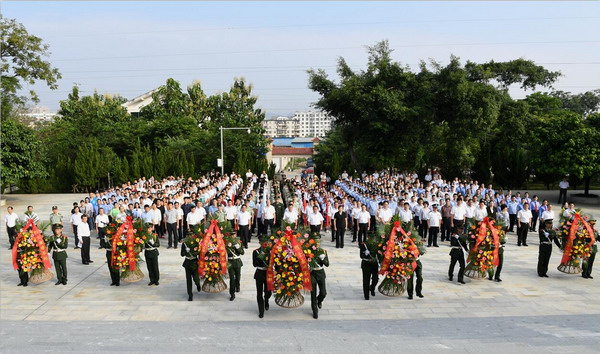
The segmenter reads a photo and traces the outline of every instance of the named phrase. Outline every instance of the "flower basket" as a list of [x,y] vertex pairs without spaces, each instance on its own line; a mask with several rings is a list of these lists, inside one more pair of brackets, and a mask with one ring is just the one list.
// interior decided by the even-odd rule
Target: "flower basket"
[[[477,267],[472,265],[472,263],[469,263],[465,269],[465,276],[472,279],[482,279],[486,278],[486,271],[482,271],[477,268]],[[468,266],[471,265],[471,267]]]
[[582,269],[579,263],[576,265],[572,262],[570,262],[566,264],[560,264],[557,268],[559,271],[568,274],[578,274],[582,272]]
[[50,270],[46,269],[42,269],[41,271],[37,271],[37,270],[32,273],[28,281],[34,284],[40,284],[49,280],[53,278],[53,274]]
[[486,277],[489,270],[493,270],[498,264],[498,251],[500,247],[501,227],[496,225],[494,221],[486,217],[477,225],[472,226],[468,236],[470,244],[470,250],[467,259],[468,263],[465,270],[465,275],[472,279],[482,279]]
[[296,308],[304,304],[304,297],[299,291],[290,294],[289,296],[286,294],[275,294],[275,303],[279,306],[285,308]]
[[593,229],[587,221],[588,217],[582,216],[578,211],[574,216],[572,220],[566,220],[561,227],[561,235],[563,240],[562,244],[563,252],[563,256],[557,269],[562,272],[568,274],[578,274],[582,272],[581,264],[590,257],[595,240]]
[[378,291],[385,296],[392,297],[399,297],[405,292],[406,284],[405,282],[395,283],[389,278],[385,278],[378,287]]
[[144,278],[144,274],[136,264],[136,269],[132,271],[128,270],[123,271],[121,275],[121,280],[125,282],[131,283],[140,281]]
[[202,286],[202,291],[209,293],[219,293],[224,291],[228,288],[224,280],[222,278],[215,282],[209,282],[205,281]]

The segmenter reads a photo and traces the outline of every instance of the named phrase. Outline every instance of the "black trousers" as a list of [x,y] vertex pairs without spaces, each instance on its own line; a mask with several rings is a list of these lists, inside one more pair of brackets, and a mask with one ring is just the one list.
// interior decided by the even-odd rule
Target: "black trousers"
[[441,237],[441,241],[450,240],[451,233],[452,231],[451,222],[451,218],[449,217],[443,217],[442,220]]
[[587,276],[587,277],[591,276],[591,273],[592,271],[595,258],[596,252],[591,252],[590,256],[587,260],[583,262],[582,266],[583,272],[582,271],[582,276]]
[[[311,271],[311,280],[312,284],[311,297],[311,307],[314,314],[318,313],[318,303],[322,302],[327,295],[326,288],[326,279],[325,272],[322,268],[321,270],[317,270]],[[318,296],[317,293],[317,287],[318,289]]]
[[266,278],[266,274],[258,279],[255,278],[256,289],[257,293],[257,302],[260,315],[264,315],[265,307],[265,303],[269,303],[268,302],[273,292],[267,290]]
[[168,242],[168,246],[177,248],[178,241],[177,224],[178,223],[167,223]]
[[72,225],[73,229],[73,231],[75,247],[79,247],[78,230],[78,225]]
[[365,241],[366,241],[368,228],[368,224],[366,223],[361,223],[359,224],[358,233],[358,242],[361,243]]
[[530,227],[530,231],[536,231],[536,226],[539,215],[539,211],[533,211],[532,209],[532,226]]
[[[461,226],[464,226],[464,220],[458,220],[454,219],[453,222],[453,232],[457,232],[457,228]],[[465,234],[467,231],[468,230],[464,230]]]
[[[407,283],[407,292],[410,298],[411,297],[413,296],[413,290],[416,290],[417,297],[418,296],[422,295],[422,285],[423,281],[422,272],[422,267],[420,263],[421,262],[417,262],[417,266],[412,275],[408,280]],[[416,285],[416,289],[414,289],[414,280],[415,276],[417,278]]]
[[159,267],[158,258],[159,254],[158,250],[154,249],[154,250],[145,251],[144,253],[148,271],[149,275],[150,282],[154,283],[158,283],[160,275],[159,272]]
[[422,238],[426,239],[426,236],[424,236],[424,232],[425,226],[424,222],[420,220],[417,218],[415,218],[415,225],[418,225],[418,233]]
[[547,274],[548,268],[548,266],[552,252],[552,244],[540,244],[539,247],[538,261],[537,268],[537,272],[539,276],[543,276]]
[[371,215],[370,226],[369,231],[375,231],[376,229],[376,219],[374,215]]
[[527,236],[529,228],[529,224],[526,224],[522,223],[520,228],[518,230],[518,245],[522,245],[520,244],[526,245],[527,243]]
[[237,260],[232,260],[232,265],[229,267],[228,272],[230,281],[229,282],[229,292],[232,296],[237,292],[240,287],[241,269],[241,265],[239,264],[240,260],[239,259]]
[[558,204],[563,203],[567,201],[567,189],[565,189],[561,188],[559,191],[559,195]]
[[336,237],[336,233],[333,226],[333,220],[330,226],[331,236],[331,241],[334,242],[335,242]]
[[378,267],[377,263],[371,262],[362,261],[361,263],[363,288],[364,298],[369,301],[370,292],[375,291],[378,281]]
[[498,257],[499,261],[498,265],[495,269],[495,272],[493,267],[489,269],[488,270],[488,278],[490,279],[495,278],[493,279],[499,280],[503,265],[503,248],[500,248],[498,253]]
[[269,230],[270,228],[270,232],[273,233],[275,225],[274,224],[274,220],[272,219],[264,219],[263,226],[263,234],[266,235],[267,235]]
[[89,263],[90,259],[90,237],[88,236],[83,236],[82,239],[83,245],[82,243],[81,249],[81,253],[82,263],[86,264]]
[[178,235],[178,240],[181,241],[183,240],[183,234],[184,228],[182,223],[178,223],[177,227]]
[[190,267],[184,267],[186,272],[186,283],[187,293],[189,297],[193,297],[192,286],[192,279],[195,284],[196,284],[198,290],[199,288],[200,290],[200,281],[197,268],[196,270]]
[[58,282],[67,282],[67,268],[66,259],[54,259],[54,263]]
[[107,263],[111,279],[111,284],[114,284],[119,285],[120,283],[120,270],[117,268],[113,268],[111,265],[112,251],[107,251],[106,253]]
[[310,232],[313,233],[320,233],[321,225],[321,224],[317,225],[310,225]]
[[425,221],[421,221],[422,234],[423,240],[427,239],[428,237],[428,233],[429,227],[428,229],[427,222]]
[[20,281],[21,284],[26,285],[28,284],[29,277],[29,273],[21,270],[18,271],[19,275]]
[[257,223],[257,235],[264,235],[265,233],[264,224],[262,218],[257,217],[256,219]]
[[353,236],[352,240],[353,242],[357,240],[358,230],[359,225],[358,224],[358,219],[353,219],[352,236]]
[[227,220],[230,224],[232,229],[235,229],[235,219],[229,219]]
[[337,227],[335,234],[336,236],[336,248],[343,248],[344,246],[344,242],[345,228],[343,228]]
[[239,225],[239,232],[240,238],[245,248],[248,248],[248,243],[250,240],[250,238],[249,225]]
[[[103,240],[104,240],[104,236],[106,235],[106,231],[104,227],[98,227],[98,239]],[[101,244],[102,246],[102,242],[101,240]]]
[[514,231],[514,225],[517,224],[517,214],[509,214],[509,231],[512,232]]
[[464,281],[465,263],[464,255],[462,250],[454,249],[450,252],[451,258],[450,266],[449,268],[448,275],[450,279],[453,278],[454,270],[456,264],[458,261],[460,268],[458,274],[458,280],[459,282]]
[[12,248],[16,238],[17,234],[16,230],[16,226],[12,227],[7,227],[7,233],[9,240],[10,248]]
[[429,229],[428,244],[430,247],[433,243],[434,246],[437,246],[437,240],[439,229],[439,227],[431,227]]

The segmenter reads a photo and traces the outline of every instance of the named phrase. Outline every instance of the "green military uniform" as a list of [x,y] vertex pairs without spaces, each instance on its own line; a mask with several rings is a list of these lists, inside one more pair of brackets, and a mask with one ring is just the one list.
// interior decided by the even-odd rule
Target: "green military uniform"
[[59,213],[51,213],[49,219],[51,226],[52,232],[54,232],[58,226],[59,224],[62,228],[63,222],[63,216]]
[[186,281],[188,297],[188,301],[193,301],[192,284],[192,279],[197,287],[198,293],[201,289],[199,276],[198,271],[198,258],[199,250],[194,250],[192,244],[192,236],[187,236],[183,241],[181,247],[181,256],[185,257],[184,261],[182,265],[184,267],[186,274]]
[[105,248],[106,250],[107,265],[111,279],[111,286],[120,286],[120,269],[115,267],[111,265],[112,259],[112,242],[111,238],[106,234],[101,241],[101,247]]
[[66,235],[57,235],[55,230],[62,229],[62,225],[58,224],[54,231],[55,235],[50,238],[46,241],[48,246],[48,251],[52,251],[52,257],[54,262],[57,278],[56,286],[60,284],[67,285],[67,265],[66,263],[68,256],[66,251],[68,246],[68,239]]
[[269,311],[269,300],[272,294],[272,292],[267,289],[266,274],[269,264],[269,255],[268,251],[265,247],[268,238],[262,238],[260,241],[261,247],[254,250],[252,255],[253,265],[256,268],[254,276],[257,294],[257,301],[259,312],[259,318],[263,318],[265,310]]
[[375,296],[375,289],[378,282],[379,261],[377,253],[375,249],[370,250],[365,242],[359,244],[360,249],[360,253],[362,274],[363,290],[365,300],[369,300],[369,293],[373,296]]
[[541,277],[547,277],[548,266],[552,252],[552,241],[560,248],[561,246],[555,231],[552,228],[552,220],[548,220],[547,222],[544,222],[543,226],[539,230],[539,237],[540,241],[539,246],[539,251],[537,268],[538,276]]
[[226,215],[225,211],[218,211],[218,210],[213,213],[213,219],[215,219],[217,220],[219,224],[224,223],[226,220]]
[[[598,236],[599,238],[598,232],[593,229],[592,230],[595,235],[595,241],[591,249],[590,256],[582,262],[582,277],[589,279],[594,279],[591,275],[595,258],[595,256],[598,251],[598,245],[597,247],[598,240]],[[595,220],[590,220],[590,224],[592,224],[592,228],[595,226]],[[586,244],[587,243],[591,242],[591,237],[585,239]]]
[[[318,249],[315,254],[315,257],[311,263],[316,263],[311,266],[311,281],[312,285],[311,296],[311,306],[313,313],[313,318],[318,319],[318,309],[321,308],[323,300],[326,296],[326,274],[324,268],[329,266],[329,261],[327,252],[323,249]],[[317,296],[317,285],[319,289],[319,292]]]
[[233,301],[235,298],[235,293],[240,292],[240,288],[241,268],[243,264],[241,257],[244,253],[244,248],[238,238],[235,242],[231,247],[227,247],[228,265],[228,270],[230,281],[229,287],[230,295],[230,301]]
[[423,281],[422,272],[422,262],[418,259],[416,260],[417,266],[414,271],[410,278],[408,279],[407,284],[407,291],[409,299],[413,299],[413,294],[414,284],[413,280],[416,276],[417,279],[416,284],[416,295],[421,298],[423,298],[422,291],[422,285]]
[[144,251],[145,259],[147,266],[150,281],[148,285],[159,285],[159,268],[158,259],[159,253],[158,249],[160,246],[160,240],[156,234],[152,233],[150,237],[148,237],[144,245]]
[[283,216],[285,211],[285,207],[283,203],[279,202],[274,202],[273,205],[275,209],[276,219],[275,226],[276,228],[280,228],[282,224]]
[[506,239],[505,237],[501,237],[499,241],[498,260],[498,266],[494,268],[495,267],[492,267],[487,270],[488,272],[488,280],[494,280],[498,282],[501,282],[500,275],[502,270],[503,264],[503,256]]
[[449,280],[452,281],[453,280],[454,270],[456,264],[458,261],[460,268],[458,274],[458,282],[461,284],[465,284],[464,280],[465,264],[464,251],[468,252],[468,248],[466,242],[466,236],[463,232],[462,227],[457,227],[457,232],[451,235],[450,244],[452,248],[450,252],[451,260],[448,273]]

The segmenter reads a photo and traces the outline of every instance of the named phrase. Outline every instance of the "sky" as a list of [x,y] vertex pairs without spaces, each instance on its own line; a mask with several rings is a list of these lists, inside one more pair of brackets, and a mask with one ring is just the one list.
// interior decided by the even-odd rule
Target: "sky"
[[[199,80],[207,95],[227,91],[235,78],[243,77],[253,85],[253,93],[259,97],[258,104],[269,116],[291,114],[296,111],[310,109],[319,96],[307,88],[307,68],[324,69],[336,80],[335,68],[337,59],[342,56],[356,71],[365,68],[367,57],[365,47],[387,39],[394,50],[392,57],[416,70],[420,60],[434,60],[446,65],[451,55],[457,56],[464,62],[502,61],[523,58],[529,59],[563,75],[555,85],[555,89],[577,93],[600,88],[600,2],[448,2],[156,2],[152,1],[122,2],[4,2],[1,8],[3,16],[15,19],[25,25],[29,32],[42,38],[51,47],[49,61],[63,73],[58,90],[51,90],[43,85],[33,85],[41,100],[39,104],[55,112],[75,84],[87,95],[94,92],[116,94],[130,99],[156,88],[171,77],[179,81],[183,88]],[[521,98],[532,92],[511,88],[512,97]]]

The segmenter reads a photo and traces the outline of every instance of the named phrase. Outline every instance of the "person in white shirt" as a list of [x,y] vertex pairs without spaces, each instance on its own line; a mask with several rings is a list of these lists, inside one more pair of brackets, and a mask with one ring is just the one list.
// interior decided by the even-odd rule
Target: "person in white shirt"
[[202,219],[202,215],[200,211],[199,213],[197,206],[196,208],[196,205],[192,205],[190,211],[187,215],[186,220],[188,225],[188,229],[194,229],[200,225]]
[[531,226],[532,220],[532,214],[529,208],[529,204],[524,202],[523,209],[517,213],[518,237],[518,246],[528,246],[526,240],[528,231]]
[[354,200],[353,205],[353,207],[351,211],[352,223],[353,228],[352,233],[353,237],[352,242],[356,242],[358,233],[358,226],[359,228],[358,218],[361,211],[361,207],[360,207],[358,202]]
[[[367,209],[366,205],[362,203],[360,212],[357,219],[359,227],[358,230],[358,239],[359,245],[366,241],[367,237],[367,232],[370,228],[371,216]],[[355,240],[351,241],[355,243]]]
[[206,215],[207,215],[206,210],[201,201],[197,201],[196,206],[197,204],[197,207],[196,212],[199,213],[200,217],[200,224],[204,224],[205,223]]
[[230,200],[224,210],[226,214],[226,218],[230,223],[232,228],[236,227],[235,226],[235,221],[236,215],[238,211],[237,207],[234,205],[234,201]]
[[312,210],[308,214],[308,221],[310,226],[310,230],[311,234],[314,233],[318,233],[322,230],[321,229],[324,219],[322,215],[318,210],[318,206],[314,205]]
[[[104,238],[106,234],[105,227],[109,224],[109,220],[108,216],[104,211],[104,209],[100,208],[99,207],[98,214],[95,219],[96,229],[98,237],[100,240],[104,240]],[[102,246],[98,247],[102,249]]]
[[570,186],[568,180],[567,182],[567,178],[563,178],[561,182],[559,184],[559,196],[558,203],[560,204],[566,202],[567,198],[567,191]]
[[81,222],[82,215],[79,211],[79,207],[75,206],[73,209],[73,212],[70,219],[72,226],[72,230],[74,237],[75,242],[75,246],[74,249],[80,249],[79,244],[78,229],[81,224],[82,220]]
[[155,234],[160,234],[160,224],[162,220],[162,214],[161,210],[157,207],[156,203],[154,203],[151,208],[152,216],[152,222],[154,229]]
[[555,218],[555,214],[553,210],[552,211],[553,206],[550,204],[548,204],[547,209],[543,212],[541,216],[541,220],[542,222],[546,222],[546,220],[551,220],[552,222]]
[[236,223],[238,230],[238,236],[241,240],[245,248],[247,249],[250,235],[251,218],[252,218],[251,214],[247,210],[247,205],[242,205],[240,212],[238,212],[236,219]]
[[11,250],[15,241],[17,234],[16,227],[16,223],[19,219],[18,215],[17,214],[13,212],[13,208],[14,207],[10,206],[7,209],[8,213],[5,216],[5,223],[9,240],[10,247],[7,249]]
[[430,212],[429,206],[429,202],[425,201],[422,206],[420,210],[418,219],[419,223],[418,227],[418,231],[420,235],[423,239],[424,240],[428,239],[428,216]]
[[564,210],[563,215],[563,217],[567,220],[572,220],[576,213],[576,211],[574,203],[569,203],[568,208]]
[[78,238],[81,245],[81,257],[83,265],[87,265],[94,262],[90,258],[90,236],[91,234],[87,218],[87,215],[81,215],[81,222],[78,228],[77,238]]
[[427,225],[429,229],[428,243],[428,247],[439,247],[437,243],[437,239],[441,224],[442,220],[442,216],[438,209],[437,203],[432,206],[432,211],[427,214],[426,219]]
[[410,209],[410,205],[407,201],[403,204],[403,208],[399,211],[399,216],[402,223],[408,223],[412,221],[413,221],[413,215],[411,210]]
[[274,230],[273,229],[276,222],[276,212],[275,207],[271,204],[270,199],[267,198],[265,207],[263,209],[262,216],[263,230],[265,235],[270,230],[271,234]]
[[389,204],[386,200],[383,204],[383,208],[379,209],[377,218],[378,222],[382,223],[383,224],[388,224],[390,221],[393,215],[393,211],[389,208]]
[[484,218],[488,216],[487,210],[484,202],[482,201],[480,201],[479,206],[477,209],[475,209],[474,215],[476,222],[480,222],[483,221]]
[[23,220],[26,224],[31,218],[36,224],[40,220],[38,215],[33,211],[33,206],[29,206],[28,205],[27,210],[24,214]]
[[283,216],[284,226],[286,225],[284,224],[291,224],[292,229],[295,229],[297,226],[298,218],[298,214],[295,209],[293,203],[290,203],[285,211]]
[[456,232],[456,228],[459,226],[464,226],[466,215],[466,209],[461,198],[459,198],[456,205],[452,207],[451,215],[452,213],[451,227],[453,228],[453,232],[457,233]]

